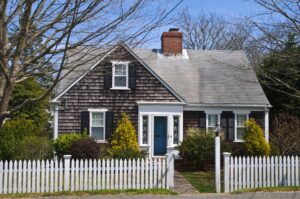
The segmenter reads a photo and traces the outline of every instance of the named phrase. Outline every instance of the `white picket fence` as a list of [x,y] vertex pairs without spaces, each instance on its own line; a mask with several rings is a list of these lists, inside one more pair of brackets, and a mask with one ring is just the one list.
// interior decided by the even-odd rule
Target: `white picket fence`
[[99,190],[104,190],[141,189],[155,189],[153,188],[167,189],[173,186],[174,168],[174,162],[172,154],[161,158],[122,160],[113,159],[101,160],[74,160],[69,156],[65,156],[63,160],[11,161],[0,161],[0,194],[19,193],[42,193],[49,192],[72,191]]
[[224,192],[228,193],[239,190],[246,189],[264,187],[292,186],[299,186],[299,160],[298,156],[280,156],[258,157],[251,157],[247,156],[241,157],[236,157],[230,156],[230,153],[224,153]]

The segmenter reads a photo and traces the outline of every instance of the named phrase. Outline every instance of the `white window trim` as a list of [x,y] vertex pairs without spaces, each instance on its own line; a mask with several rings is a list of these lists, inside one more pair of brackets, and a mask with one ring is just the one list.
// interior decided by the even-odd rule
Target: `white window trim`
[[234,115],[235,119],[234,120],[235,124],[233,125],[235,125],[234,132],[234,142],[244,142],[244,140],[242,139],[237,139],[237,127],[238,129],[237,122],[237,115],[246,115],[246,121],[250,120],[249,119],[249,113],[244,113],[238,112],[240,113],[235,113]]
[[221,116],[221,112],[223,111],[219,110],[215,110],[217,111],[211,110],[207,111],[207,110],[205,111],[206,117],[206,131],[207,133],[209,128],[214,128],[210,126],[208,126],[209,122],[208,119],[208,115],[218,115],[218,123],[220,126]]
[[[139,142],[140,144],[138,145],[143,146],[150,146],[150,132],[151,128],[150,127],[150,115],[148,114],[141,114],[140,117],[140,127]],[[148,129],[148,134],[147,139],[148,137],[147,144],[144,144],[143,141],[143,117],[145,117],[145,115],[148,119],[148,124],[147,131]]]
[[98,142],[106,142],[105,139],[105,135],[106,125],[105,127],[106,121],[106,112],[109,110],[105,109],[88,109],[89,113],[89,135],[91,138],[92,134],[92,113],[103,113],[103,135],[104,133],[103,137],[103,141],[102,139],[100,140],[95,140]]
[[[180,131],[183,131],[182,124],[183,126],[182,115],[178,114],[173,114],[172,117],[172,125],[171,129],[172,127],[171,131],[172,130],[171,134],[172,132],[171,136],[172,142],[171,142],[173,146],[177,146],[181,143],[182,139],[181,136],[182,138],[182,132]],[[174,141],[174,118],[175,116],[178,117],[178,144],[175,144]]]
[[[113,61],[111,62],[113,67],[112,68],[112,88],[110,89],[115,90],[113,89],[118,90],[130,90],[129,87],[129,72],[128,67],[130,62],[118,61]],[[115,86],[115,65],[118,64],[124,64],[126,68],[126,86],[121,87]]]
[[217,123],[219,124],[220,122],[220,114],[216,113],[210,113],[206,114],[207,116],[207,128],[213,128],[217,127],[215,125],[213,126],[209,126],[209,115],[217,115],[218,119]]

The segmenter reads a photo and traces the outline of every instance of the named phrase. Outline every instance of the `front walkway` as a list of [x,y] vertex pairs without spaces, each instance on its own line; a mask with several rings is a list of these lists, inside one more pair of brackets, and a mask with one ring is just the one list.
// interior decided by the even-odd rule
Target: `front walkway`
[[180,195],[195,195],[199,194],[198,190],[197,190],[191,185],[189,181],[180,174],[180,172],[176,171],[174,173],[174,188],[172,190]]

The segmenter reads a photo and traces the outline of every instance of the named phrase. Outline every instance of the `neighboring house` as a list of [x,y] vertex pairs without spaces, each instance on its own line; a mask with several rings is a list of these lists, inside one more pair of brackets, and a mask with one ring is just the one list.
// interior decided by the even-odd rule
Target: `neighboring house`
[[[57,96],[51,101],[55,104],[54,115],[54,138],[63,133],[78,132],[86,131],[100,142],[106,142],[116,128],[122,112],[128,113],[138,132],[138,142],[141,148],[148,150],[150,155],[163,155],[169,152],[176,153],[175,147],[183,140],[188,128],[199,128],[205,130],[213,129],[216,123],[220,123],[226,140],[236,142],[241,142],[245,129],[244,122],[253,117],[264,130],[266,140],[268,140],[269,122],[268,108],[271,107],[246,56],[242,51],[214,50],[199,51],[182,49],[182,33],[175,29],[171,28],[169,32],[164,32],[161,38],[162,44],[162,50],[148,49],[129,49],[124,43],[119,43],[113,48],[105,52],[101,57],[85,62],[81,60],[82,64],[63,79],[57,87]],[[93,52],[104,52],[104,49],[95,49],[87,54],[86,49],[75,53],[79,55],[85,53],[86,57],[91,56]]]

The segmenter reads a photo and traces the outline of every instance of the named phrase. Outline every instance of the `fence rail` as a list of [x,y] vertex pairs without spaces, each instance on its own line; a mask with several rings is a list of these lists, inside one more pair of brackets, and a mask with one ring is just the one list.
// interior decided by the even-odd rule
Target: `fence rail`
[[172,154],[166,157],[160,158],[124,160],[111,159],[101,160],[78,160],[70,159],[71,157],[67,156],[62,160],[5,161],[0,161],[0,194],[19,193],[42,193],[49,192],[72,191],[95,190],[103,190],[114,189],[118,190],[127,189],[150,189],[154,188],[167,189],[173,185],[173,172],[174,164]]
[[251,157],[247,156],[241,157],[236,157],[230,156],[230,153],[224,153],[224,190],[226,193],[244,189],[267,187],[290,186],[299,186],[299,160],[298,156],[280,156],[258,157]]

